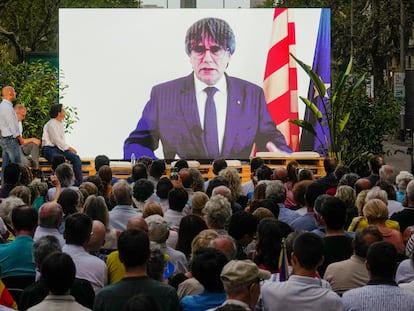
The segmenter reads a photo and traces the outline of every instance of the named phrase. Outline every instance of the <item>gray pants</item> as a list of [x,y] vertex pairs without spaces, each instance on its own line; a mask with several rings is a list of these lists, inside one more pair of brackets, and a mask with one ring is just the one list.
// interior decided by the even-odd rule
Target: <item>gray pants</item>
[[21,145],[21,147],[22,155],[21,160],[24,165],[26,165],[30,166],[30,162],[29,157],[31,157],[33,165],[32,169],[39,169],[39,157],[40,153],[39,150],[39,146],[34,143],[27,143],[29,144]]

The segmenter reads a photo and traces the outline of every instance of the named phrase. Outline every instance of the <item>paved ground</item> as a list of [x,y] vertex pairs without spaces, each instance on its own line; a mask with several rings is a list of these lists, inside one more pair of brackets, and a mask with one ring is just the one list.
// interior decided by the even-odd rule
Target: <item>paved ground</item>
[[395,167],[397,172],[404,170],[411,172],[411,155],[407,153],[409,147],[411,147],[411,138],[407,138],[403,143],[401,140],[394,138],[390,138],[384,141],[384,150],[390,150],[390,155],[385,157],[385,162]]

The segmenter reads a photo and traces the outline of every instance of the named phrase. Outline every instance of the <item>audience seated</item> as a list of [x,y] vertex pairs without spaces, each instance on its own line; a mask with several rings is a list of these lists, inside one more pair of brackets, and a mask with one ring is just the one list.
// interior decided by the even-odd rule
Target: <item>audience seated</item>
[[256,233],[258,223],[256,218],[250,213],[244,211],[240,211],[231,215],[229,219],[228,230],[228,234],[233,237],[236,243],[237,249],[236,259],[247,259],[247,255],[244,250],[253,240]]
[[182,188],[174,188],[169,191],[168,195],[169,209],[164,213],[164,217],[167,222],[171,228],[178,231],[180,222],[184,216],[183,210],[187,203],[189,198],[188,194],[186,190]]
[[220,234],[227,234],[227,231],[225,230],[225,226],[228,220],[232,214],[231,206],[228,200],[224,197],[220,195],[215,195],[209,199],[204,208],[202,212],[208,228],[215,230]]
[[47,202],[41,206],[38,216],[38,225],[35,231],[33,240],[35,241],[39,240],[41,237],[49,235],[55,236],[58,240],[61,247],[65,244],[65,241],[62,234],[58,230],[61,224],[63,217],[63,210],[60,204],[52,202]]

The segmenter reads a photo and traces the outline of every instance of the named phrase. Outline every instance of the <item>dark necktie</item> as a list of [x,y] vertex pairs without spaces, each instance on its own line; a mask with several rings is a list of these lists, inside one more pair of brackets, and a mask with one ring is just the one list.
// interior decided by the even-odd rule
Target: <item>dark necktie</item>
[[219,155],[218,135],[216,105],[215,107],[214,95],[218,89],[214,87],[208,87],[203,90],[207,93],[207,98],[205,107],[204,120],[204,136],[208,153],[207,157],[211,159],[216,159]]

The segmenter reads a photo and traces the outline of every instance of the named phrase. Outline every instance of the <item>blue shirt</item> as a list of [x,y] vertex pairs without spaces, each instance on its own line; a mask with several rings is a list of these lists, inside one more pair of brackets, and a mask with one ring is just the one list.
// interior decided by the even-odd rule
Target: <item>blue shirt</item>
[[314,213],[312,211],[311,213],[307,213],[302,216],[299,217],[292,221],[291,226],[295,231],[298,230],[313,231],[311,230],[317,229],[317,225],[314,217]]
[[224,292],[218,293],[205,291],[200,294],[190,296],[186,296],[181,300],[181,304],[183,311],[202,311],[219,306],[226,300],[226,296]]
[[290,226],[294,220],[300,217],[300,216],[301,215],[296,212],[287,208],[282,204],[278,204],[279,206],[279,213],[278,220],[282,221],[286,223]]
[[14,276],[35,276],[35,265],[33,259],[32,253],[33,241],[32,237],[25,235],[22,235],[15,237],[14,241],[4,244],[0,244],[0,262],[1,274],[0,276],[2,279],[7,277]]

